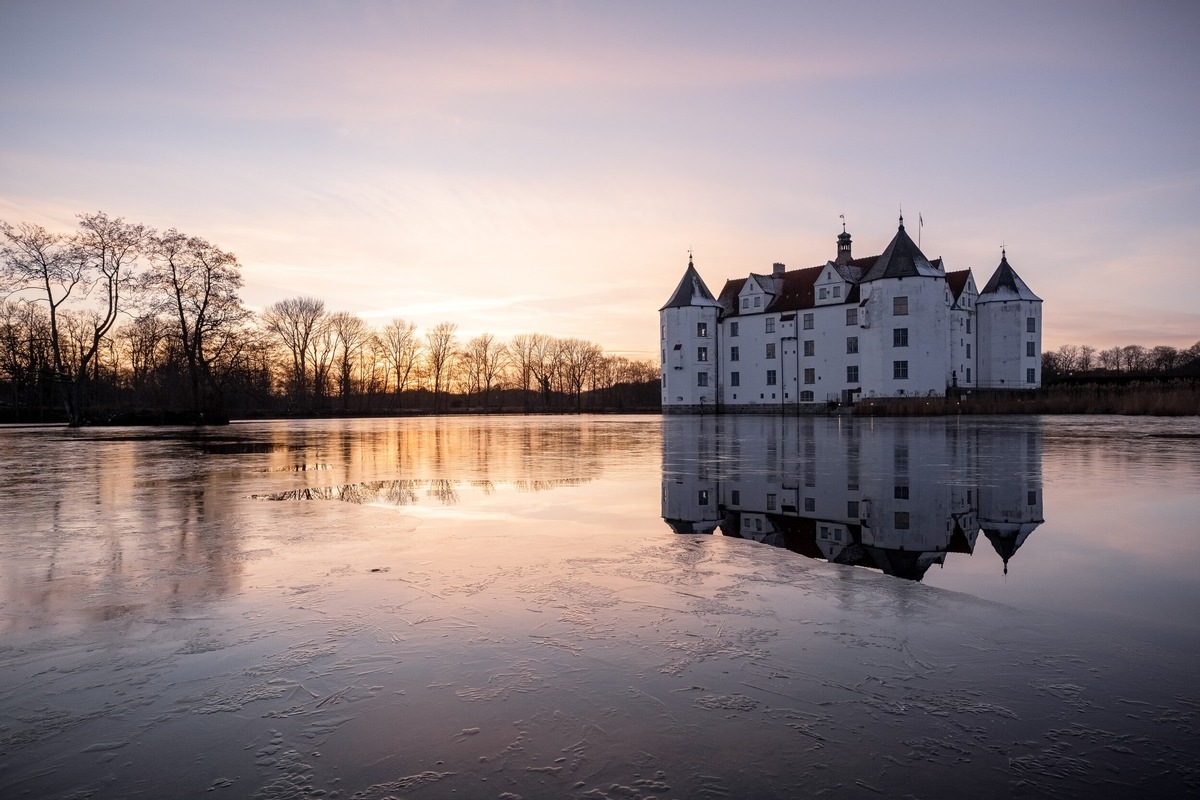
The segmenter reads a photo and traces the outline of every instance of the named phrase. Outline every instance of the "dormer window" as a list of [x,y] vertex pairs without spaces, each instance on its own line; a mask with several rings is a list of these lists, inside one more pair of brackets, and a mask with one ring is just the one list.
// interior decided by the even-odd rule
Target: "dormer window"
[[743,310],[747,310],[749,307],[749,303],[750,301],[748,297],[743,297],[742,299],[741,306]]
[[839,285],[834,285],[832,292],[832,296],[835,298],[841,298],[841,291],[842,287]]
[[753,299],[753,304],[755,308],[761,307],[762,301],[761,296],[755,296]]
[[819,289],[819,299],[824,300],[828,298],[828,289],[824,287]]

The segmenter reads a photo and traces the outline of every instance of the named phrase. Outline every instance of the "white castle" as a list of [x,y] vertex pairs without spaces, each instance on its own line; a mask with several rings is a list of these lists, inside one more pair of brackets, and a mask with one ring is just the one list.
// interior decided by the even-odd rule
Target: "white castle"
[[850,235],[844,230],[837,238],[837,257],[821,266],[789,271],[777,262],[770,273],[729,280],[715,298],[691,262],[677,288],[660,311],[663,412],[674,413],[818,410],[832,403],[850,404],[868,397],[936,396],[979,389],[1036,389],[1041,383],[1042,302],[1009,265],[1006,254],[982,291],[978,291],[970,269],[947,273],[941,258],[930,261],[906,233],[901,215],[898,231],[880,256],[852,258]]

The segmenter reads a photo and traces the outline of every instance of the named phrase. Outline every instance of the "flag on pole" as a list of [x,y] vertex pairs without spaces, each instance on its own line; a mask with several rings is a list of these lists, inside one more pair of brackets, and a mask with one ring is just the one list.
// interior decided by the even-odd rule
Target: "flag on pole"
[[919,212],[919,227],[923,227],[923,217]]

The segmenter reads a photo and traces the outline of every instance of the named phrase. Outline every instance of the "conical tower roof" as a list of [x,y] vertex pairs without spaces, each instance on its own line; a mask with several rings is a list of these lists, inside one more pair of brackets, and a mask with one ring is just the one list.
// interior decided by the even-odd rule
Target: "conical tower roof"
[[1032,292],[1007,261],[1006,254],[1002,248],[1002,260],[984,288],[980,293],[977,302],[982,303],[1012,300],[1019,300],[1041,302],[1041,298]]
[[721,307],[697,272],[690,259],[683,277],[669,300],[660,309],[703,306]]
[[901,217],[896,235],[863,278],[864,282],[888,278],[917,277],[944,277],[944,273],[934,266],[907,234]]

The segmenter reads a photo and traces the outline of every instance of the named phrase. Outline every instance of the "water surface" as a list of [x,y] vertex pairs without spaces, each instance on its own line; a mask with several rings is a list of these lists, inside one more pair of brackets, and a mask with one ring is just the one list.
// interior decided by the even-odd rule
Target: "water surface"
[[1195,688],[1197,580],[1198,423],[1098,418],[959,420],[787,420],[774,418],[512,417],[249,423],[211,431],[0,429],[0,794],[16,797],[355,797],[551,797],[1038,796],[1183,796],[1200,790]]

